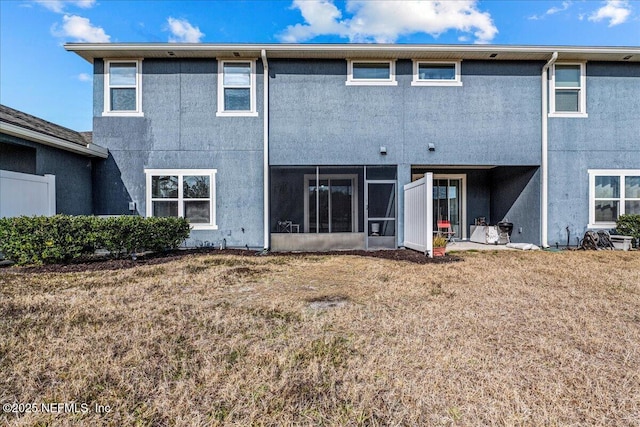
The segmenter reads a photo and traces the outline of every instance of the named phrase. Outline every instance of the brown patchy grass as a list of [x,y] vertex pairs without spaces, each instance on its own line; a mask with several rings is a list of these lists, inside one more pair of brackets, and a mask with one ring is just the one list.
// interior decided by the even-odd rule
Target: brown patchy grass
[[640,253],[614,252],[527,253],[497,252],[460,254],[463,261],[449,264],[419,264],[357,256],[247,257],[219,255],[188,256],[159,265],[147,265],[124,270],[65,273],[28,273],[19,269],[0,269],[0,403],[76,402],[111,406],[111,413],[0,414],[0,426],[73,425],[144,426],[279,425],[640,425]]

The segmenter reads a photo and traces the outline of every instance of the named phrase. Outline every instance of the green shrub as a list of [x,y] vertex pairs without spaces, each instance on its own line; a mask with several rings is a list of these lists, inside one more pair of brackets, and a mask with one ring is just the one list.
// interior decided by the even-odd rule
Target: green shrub
[[95,248],[93,217],[74,217],[59,215],[52,217],[28,217],[4,218],[0,219],[0,249],[5,256],[20,265],[65,262],[91,252]]
[[640,239],[640,214],[627,214],[619,216],[616,222],[616,232],[621,235],[631,236],[635,239]]
[[189,236],[190,228],[188,222],[182,218],[144,218],[137,216],[124,216],[108,218],[101,218],[90,216],[77,216],[58,215],[50,217],[21,217],[0,219],[0,250],[8,258],[20,265],[51,263],[64,263],[80,257],[93,254],[96,249],[107,249],[113,257],[119,257],[146,250],[157,251],[175,249]]

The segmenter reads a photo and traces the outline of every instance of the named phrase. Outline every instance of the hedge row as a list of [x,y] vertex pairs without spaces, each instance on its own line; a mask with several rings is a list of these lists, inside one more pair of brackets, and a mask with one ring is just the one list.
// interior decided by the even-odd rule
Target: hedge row
[[190,228],[188,222],[182,218],[144,218],[137,216],[124,216],[105,218],[90,216],[79,216],[58,215],[50,217],[20,217],[0,219],[0,251],[7,258],[20,265],[51,263],[64,263],[83,256],[92,255],[96,249],[105,249],[115,258],[146,250],[157,251],[175,249],[189,236]]
[[616,232],[621,235],[625,235],[634,237],[636,239],[640,239],[640,214],[626,214],[619,216],[616,222]]

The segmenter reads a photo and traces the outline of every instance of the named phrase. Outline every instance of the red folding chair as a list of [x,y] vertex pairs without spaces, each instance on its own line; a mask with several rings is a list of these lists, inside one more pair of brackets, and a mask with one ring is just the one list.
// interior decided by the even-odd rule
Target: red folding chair
[[447,241],[447,242],[451,243],[455,243],[453,239],[455,233],[452,229],[450,220],[438,220],[437,223],[438,233],[441,234],[446,235]]

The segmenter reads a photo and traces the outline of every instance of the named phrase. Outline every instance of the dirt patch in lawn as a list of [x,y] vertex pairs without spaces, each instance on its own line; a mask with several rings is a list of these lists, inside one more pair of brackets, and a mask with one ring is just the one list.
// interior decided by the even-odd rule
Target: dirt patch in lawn
[[231,249],[218,250],[208,248],[204,249],[196,249],[178,250],[169,252],[138,255],[136,261],[130,258],[122,259],[111,259],[99,258],[85,259],[68,264],[51,264],[39,266],[19,267],[9,267],[9,269],[27,273],[68,273],[98,271],[120,270],[149,265],[157,265],[184,258],[207,254],[208,255],[231,255],[245,257],[292,257],[296,258],[325,256],[330,255],[351,255],[386,259],[421,264],[443,264],[460,261],[462,259],[455,255],[446,255],[442,257],[430,258],[419,252],[406,249],[370,251],[359,250],[312,252],[272,252],[266,253],[249,250]]
[[312,298],[308,300],[309,308],[322,310],[323,309],[336,308],[345,306],[349,302],[349,298],[344,295],[326,295],[320,297]]

